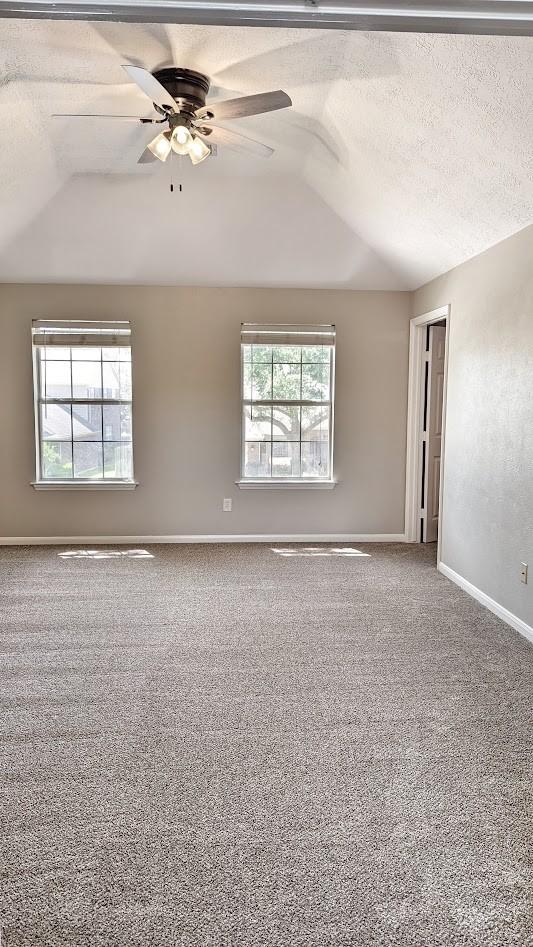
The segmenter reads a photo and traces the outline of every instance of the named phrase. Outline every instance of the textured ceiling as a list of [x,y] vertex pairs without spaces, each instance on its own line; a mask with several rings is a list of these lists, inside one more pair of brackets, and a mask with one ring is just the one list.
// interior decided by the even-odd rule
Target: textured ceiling
[[[3,146],[0,152],[0,280],[379,288],[413,288],[533,222],[533,39],[188,26],[3,20],[0,32],[0,112]],[[273,146],[277,151],[269,162],[225,150],[194,169],[186,159],[174,161],[174,181],[184,188],[169,194],[169,167],[135,164],[153,131],[119,122],[51,122],[53,112],[95,112],[150,115],[150,103],[126,78],[120,63],[133,62],[151,69],[174,63],[205,72],[212,77],[214,98],[283,88],[293,97],[294,109],[231,123],[234,127]]]

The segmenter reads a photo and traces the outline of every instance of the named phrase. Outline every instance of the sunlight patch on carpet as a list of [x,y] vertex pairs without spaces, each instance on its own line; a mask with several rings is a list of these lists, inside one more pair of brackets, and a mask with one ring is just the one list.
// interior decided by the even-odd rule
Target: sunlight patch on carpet
[[285,557],[363,557],[370,558],[370,554],[361,551],[352,547],[331,547],[327,548],[318,546],[307,546],[305,547],[271,547],[271,551],[280,556]]

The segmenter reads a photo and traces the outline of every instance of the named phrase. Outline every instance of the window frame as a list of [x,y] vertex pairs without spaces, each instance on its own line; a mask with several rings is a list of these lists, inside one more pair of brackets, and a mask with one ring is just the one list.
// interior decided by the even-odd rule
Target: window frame
[[[241,429],[240,450],[240,479],[235,482],[240,489],[332,489],[338,482],[334,477],[334,435],[336,334],[335,327],[331,326],[334,332],[333,341],[329,346],[329,380],[329,400],[315,401],[308,399],[260,399],[256,400],[244,397],[244,345],[255,344],[244,342],[241,336],[240,347],[240,425]],[[327,477],[293,477],[287,478],[271,476],[267,478],[245,476],[245,449],[246,445],[245,426],[245,406],[264,405],[272,408],[285,406],[310,407],[329,406],[329,472]],[[309,342],[293,340],[287,342],[279,341],[279,345],[285,344],[296,345],[302,348],[309,347]],[[301,327],[301,335],[306,336],[309,326]],[[299,334],[295,326],[292,331],[295,337]],[[263,443],[290,443],[286,442],[266,441]],[[301,450],[301,428],[299,442]],[[316,326],[317,331],[324,326]]]
[[[44,347],[34,343],[33,336],[38,332],[39,320],[33,320],[32,325],[33,406],[34,410],[35,451],[35,479],[31,483],[35,490],[131,490],[138,486],[134,476],[133,392],[133,357],[131,339],[131,323],[124,322],[129,331],[123,345],[117,347],[128,348],[130,352],[132,391],[129,399],[119,398],[43,398],[41,386],[42,376],[41,370],[42,360],[40,352]],[[131,478],[77,478],[73,476],[65,479],[44,477],[42,458],[42,406],[47,404],[70,405],[119,405],[126,404],[130,406],[132,419],[131,442]],[[80,326],[91,326],[90,321],[81,323],[77,320],[59,320],[53,324],[58,326],[58,333],[64,326],[66,334]],[[107,347],[101,342],[91,341],[89,333],[87,343],[77,347],[98,348]],[[74,444],[72,423],[70,440],[65,439],[64,443],[70,443],[72,451],[72,465],[74,465]],[[92,324],[96,327],[105,327],[107,322],[98,320]],[[72,375],[72,346],[64,345],[71,349],[68,361]],[[79,443],[101,443],[88,440]],[[48,327],[51,322],[44,322]],[[117,343],[110,343],[110,348]],[[106,444],[102,437],[102,445]],[[108,325],[115,325],[114,321]],[[79,332],[83,334],[82,327]]]

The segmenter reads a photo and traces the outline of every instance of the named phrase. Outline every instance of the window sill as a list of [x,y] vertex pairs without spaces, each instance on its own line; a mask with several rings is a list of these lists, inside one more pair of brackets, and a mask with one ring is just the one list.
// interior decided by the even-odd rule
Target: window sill
[[35,490],[87,490],[91,491],[110,490],[134,490],[139,483],[136,481],[82,481],[67,480],[63,481],[57,480],[55,481],[34,481],[31,484]]
[[249,490],[282,490],[286,489],[293,490],[301,489],[322,490],[331,490],[337,485],[338,481],[334,480],[253,480],[236,480],[236,484],[240,489]]

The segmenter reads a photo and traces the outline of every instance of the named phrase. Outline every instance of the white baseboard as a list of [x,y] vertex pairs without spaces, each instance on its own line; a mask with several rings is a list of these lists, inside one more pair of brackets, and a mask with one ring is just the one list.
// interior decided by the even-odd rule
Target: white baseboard
[[323,542],[398,543],[406,541],[404,534],[340,534],[251,534],[163,535],[141,536],[137,535],[125,536],[70,536],[6,537],[0,538],[0,545],[71,545],[90,544],[94,545],[109,544],[165,544],[222,543]]
[[533,643],[533,628],[471,583],[442,562],[438,562],[438,569],[442,574],[453,582],[502,620]]

